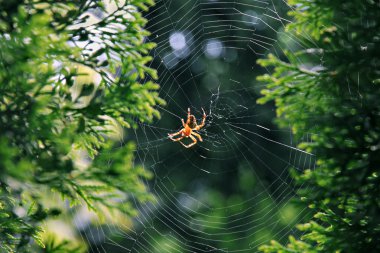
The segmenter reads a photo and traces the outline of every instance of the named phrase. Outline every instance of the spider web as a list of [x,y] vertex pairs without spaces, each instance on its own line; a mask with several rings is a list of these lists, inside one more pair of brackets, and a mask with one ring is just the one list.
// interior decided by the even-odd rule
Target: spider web
[[[292,200],[299,186],[294,184],[290,169],[301,171],[314,168],[315,156],[298,149],[297,143],[311,140],[309,132],[299,139],[295,139],[290,130],[278,129],[274,123],[275,109],[273,105],[257,105],[256,101],[263,86],[256,81],[256,76],[272,71],[258,66],[255,61],[270,52],[281,57],[285,51],[303,47],[293,38],[283,32],[285,25],[291,22],[286,14],[291,8],[285,1],[257,0],[176,0],[161,0],[145,15],[149,22],[147,28],[152,34],[147,40],[157,43],[156,49],[151,52],[154,59],[150,66],[157,69],[159,74],[160,96],[167,101],[167,106],[160,108],[162,118],[151,124],[140,123],[139,129],[130,133],[126,140],[132,139],[137,143],[135,163],[153,172],[155,178],[146,182],[158,201],[144,204],[135,203],[140,213],[131,223],[125,223],[83,227],[78,217],[76,226],[81,230],[84,239],[90,242],[89,252],[257,252],[259,246],[273,239],[285,242],[290,234],[300,234],[294,226],[309,214],[305,207],[294,204]],[[189,149],[167,138],[167,134],[181,130],[181,118],[186,119],[188,107],[200,123],[203,107],[207,115],[206,124],[199,132],[204,140]]]

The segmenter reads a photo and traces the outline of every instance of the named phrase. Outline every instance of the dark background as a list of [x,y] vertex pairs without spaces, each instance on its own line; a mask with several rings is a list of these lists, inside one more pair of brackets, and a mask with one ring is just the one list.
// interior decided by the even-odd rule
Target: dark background
[[[308,215],[304,207],[292,200],[297,189],[288,169],[300,170],[313,167],[314,156],[300,152],[288,146],[296,147],[299,141],[292,136],[289,129],[278,129],[274,122],[275,106],[255,104],[263,86],[256,80],[257,76],[272,71],[258,66],[255,61],[271,52],[281,57],[284,50],[291,50],[297,46],[296,39],[285,37],[282,31],[289,18],[286,14],[289,8],[283,1],[208,1],[178,0],[173,1],[157,1],[155,6],[144,16],[149,20],[147,28],[152,34],[147,40],[157,43],[157,47],[152,53],[154,60],[150,66],[158,70],[161,97],[166,100],[167,106],[161,108],[161,119],[149,125],[141,123],[139,130],[130,133],[126,139],[134,139],[137,144],[136,163],[142,164],[154,173],[154,178],[147,182],[158,201],[140,207],[140,215],[133,220],[133,226],[110,227],[106,226],[85,232],[92,241],[91,252],[241,252],[256,252],[258,246],[274,238],[285,243],[290,232],[296,235],[300,232],[293,227]],[[205,109],[207,116],[206,126],[200,131],[204,141],[189,149],[169,140],[166,134],[178,131],[181,126],[180,117],[185,119],[188,106],[197,119],[201,120],[201,106]]]

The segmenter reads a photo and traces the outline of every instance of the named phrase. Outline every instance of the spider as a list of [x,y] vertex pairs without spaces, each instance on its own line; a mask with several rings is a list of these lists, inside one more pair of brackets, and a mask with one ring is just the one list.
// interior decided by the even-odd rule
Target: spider
[[[203,116],[201,124],[199,126],[197,123],[195,116],[190,114],[190,108],[188,108],[188,110],[187,119],[186,124],[183,119],[181,119],[183,127],[180,131],[177,132],[172,134],[168,134],[169,138],[173,141],[179,141],[186,137],[187,138],[189,137],[194,141],[188,145],[186,145],[181,142],[180,142],[185,148],[189,148],[196,144],[198,140],[193,136],[196,136],[201,142],[203,141],[201,135],[195,132],[196,131],[200,130],[205,124],[206,117],[206,113],[202,107],[203,115]],[[181,135],[180,137],[173,139],[174,135],[175,137],[177,135]]]

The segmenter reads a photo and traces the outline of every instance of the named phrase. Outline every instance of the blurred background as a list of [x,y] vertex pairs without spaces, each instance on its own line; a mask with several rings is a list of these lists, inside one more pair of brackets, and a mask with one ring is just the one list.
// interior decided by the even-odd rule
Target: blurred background
[[[158,44],[151,53],[153,60],[150,66],[158,70],[161,96],[168,104],[161,108],[161,119],[149,125],[141,123],[138,130],[127,132],[119,145],[133,139],[136,144],[136,163],[153,172],[154,178],[146,182],[156,197],[156,202],[138,206],[140,214],[131,220],[121,220],[119,224],[98,224],[93,227],[82,221],[89,215],[85,212],[76,218],[76,224],[81,232],[82,238],[90,243],[89,252],[256,252],[258,246],[273,239],[286,243],[289,234],[299,234],[294,225],[308,217],[307,209],[292,200],[297,190],[289,171],[300,171],[314,166],[314,156],[297,150],[297,142],[308,140],[307,132],[300,140],[295,138],[288,129],[278,129],[274,123],[275,106],[255,104],[262,87],[255,77],[272,71],[258,66],[255,62],[270,52],[280,57],[284,51],[299,48],[297,40],[283,33],[284,25],[291,22],[287,14],[289,7],[285,1],[257,0],[161,0],[144,15],[149,20],[147,28],[151,33],[147,40]],[[205,127],[199,131],[204,141],[188,149],[167,138],[167,134],[176,132],[181,129],[181,117],[186,121],[188,107],[200,122],[203,107],[207,115]],[[184,139],[185,144],[192,142]]]

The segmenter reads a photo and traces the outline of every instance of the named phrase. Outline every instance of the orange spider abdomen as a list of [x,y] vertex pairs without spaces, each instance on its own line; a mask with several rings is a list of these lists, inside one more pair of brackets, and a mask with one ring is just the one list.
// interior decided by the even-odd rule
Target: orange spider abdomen
[[183,135],[188,137],[188,135],[189,137],[192,131],[192,129],[190,127],[186,126],[183,130]]

